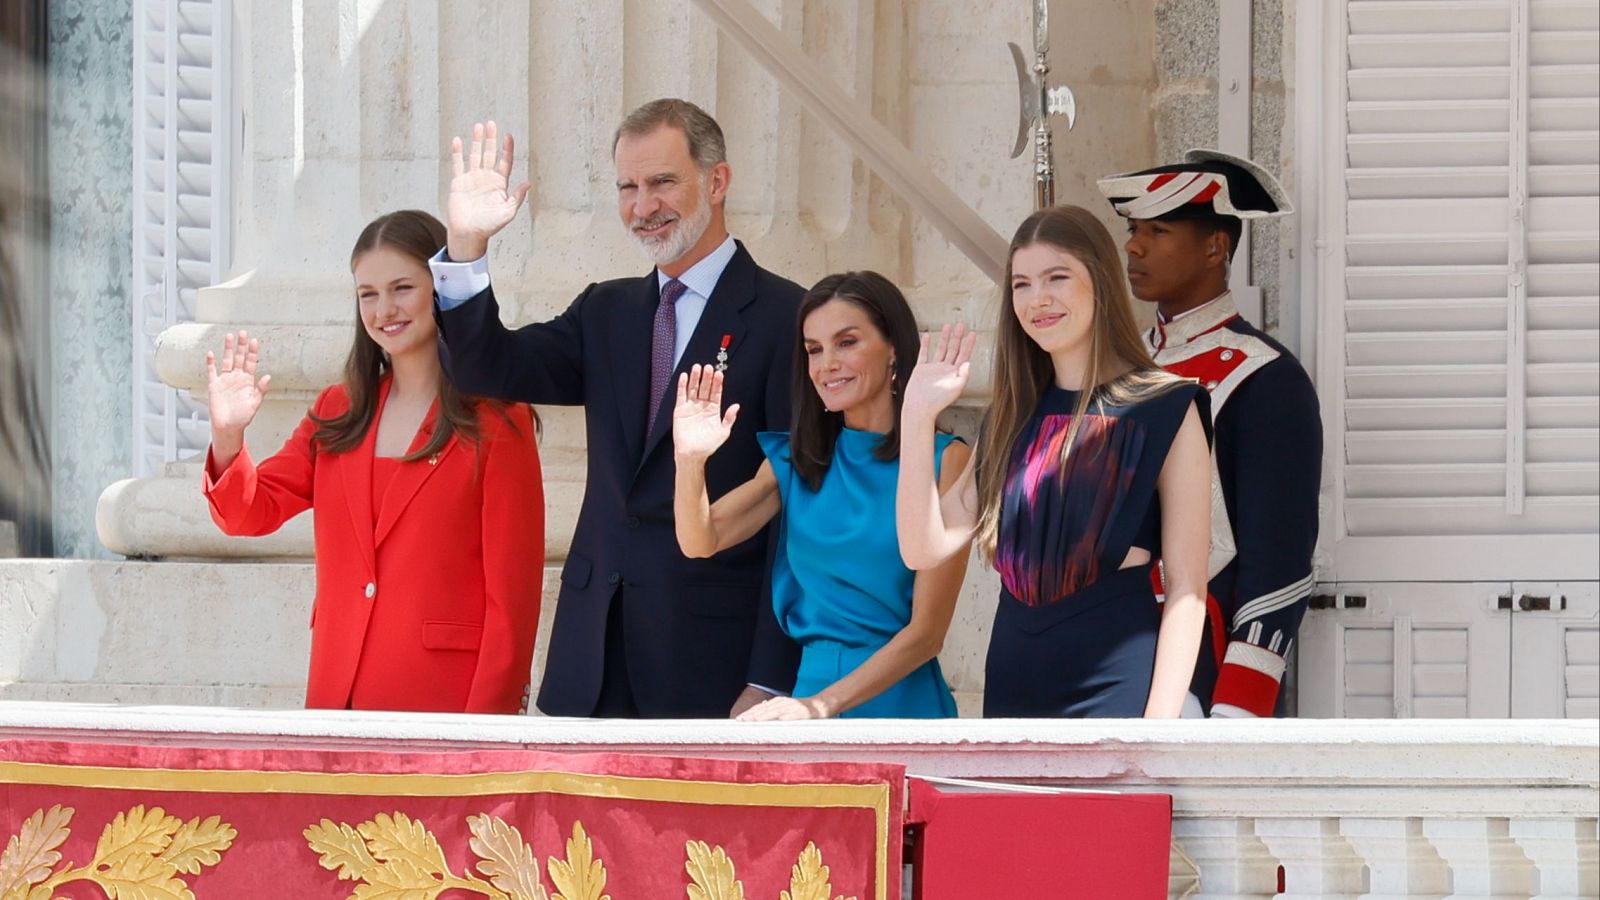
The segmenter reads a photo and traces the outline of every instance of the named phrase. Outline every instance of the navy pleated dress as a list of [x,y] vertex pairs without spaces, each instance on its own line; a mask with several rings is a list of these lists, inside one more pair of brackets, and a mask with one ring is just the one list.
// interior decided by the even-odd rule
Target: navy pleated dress
[[1210,416],[1207,393],[1194,382],[1178,382],[1130,405],[1116,406],[1093,399],[1064,467],[1060,461],[1078,399],[1077,392],[1051,387],[1013,445],[1004,483],[995,562],[1003,584],[987,657],[984,702],[985,717],[1142,717],[1150,689],[1160,617],[1149,564],[1118,569],[1132,547],[1142,547],[1159,560],[1161,524],[1156,481],[1190,405],[1197,405],[1209,439]]

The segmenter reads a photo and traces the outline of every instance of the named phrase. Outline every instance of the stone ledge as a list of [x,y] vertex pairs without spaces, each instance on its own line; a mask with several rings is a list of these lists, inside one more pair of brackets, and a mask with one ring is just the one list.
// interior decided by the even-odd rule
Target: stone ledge
[[[309,510],[290,520],[275,533],[258,537],[236,537],[223,534],[212,520],[201,487],[199,460],[169,464],[165,477],[118,480],[100,495],[96,510],[97,537],[112,552],[137,559],[191,560],[309,560],[314,556],[313,515]],[[582,470],[567,459],[574,454],[557,450],[544,485],[546,504],[545,552],[547,561],[564,560],[570,546],[576,515],[561,515],[562,510],[577,510],[583,494]],[[579,481],[564,480],[575,474]]]
[[1178,815],[1283,816],[1428,816],[1595,817],[1600,811],[1600,724],[1592,720],[1528,720],[1515,723],[1475,720],[1281,720],[1273,721],[1011,720],[862,720],[745,724],[719,720],[587,720],[504,716],[134,707],[12,702],[0,704],[0,738],[185,741],[202,745],[344,747],[381,743],[395,749],[427,750],[521,748],[583,752],[624,752],[796,761],[848,760],[902,763],[916,775],[1064,784],[1152,787],[1173,793]]
[[185,323],[172,326],[161,332],[156,342],[155,365],[157,375],[169,386],[189,390],[202,399],[206,386],[205,354],[208,350],[221,354],[224,336],[242,328],[261,340],[260,371],[272,374],[274,392],[279,389],[314,393],[339,380],[352,338],[351,325],[252,324],[248,322],[231,322],[226,324]]

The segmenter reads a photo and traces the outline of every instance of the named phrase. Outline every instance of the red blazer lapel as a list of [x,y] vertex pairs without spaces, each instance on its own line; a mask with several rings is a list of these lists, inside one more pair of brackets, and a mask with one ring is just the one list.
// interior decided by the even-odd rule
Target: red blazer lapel
[[[426,481],[433,475],[459,442],[459,436],[453,434],[443,448],[429,458],[405,463],[398,468],[383,498],[378,521],[373,533],[373,546],[381,545],[394,526],[396,521]],[[408,455],[417,451],[431,439],[435,429],[439,412],[439,404],[436,398],[408,450]]]
[[338,481],[342,484],[350,514],[353,536],[369,578],[375,577],[375,544],[373,537],[372,461],[374,456],[377,430],[376,424],[381,416],[390,386],[390,379],[384,378],[379,384],[377,402],[373,419],[361,443],[353,450],[336,456],[340,468]]

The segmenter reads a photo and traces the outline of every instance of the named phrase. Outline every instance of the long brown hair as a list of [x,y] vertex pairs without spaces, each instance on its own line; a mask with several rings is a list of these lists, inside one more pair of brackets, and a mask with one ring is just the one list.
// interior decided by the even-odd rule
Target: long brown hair
[[998,534],[1002,492],[1014,445],[1055,375],[1050,355],[1025,333],[1013,305],[1012,260],[1019,250],[1042,242],[1072,255],[1089,271],[1094,296],[1089,365],[1059,462],[1064,467],[1090,405],[1133,403],[1184,381],[1159,369],[1148,353],[1134,321],[1123,262],[1111,234],[1091,212],[1078,206],[1058,206],[1033,213],[1019,226],[1011,243],[996,325],[992,400],[976,455],[976,467],[979,507],[975,541],[987,559],[993,560]]
[[[346,412],[329,418],[312,417],[318,426],[312,437],[321,450],[331,453],[349,452],[361,444],[375,419],[381,379],[391,370],[391,362],[361,324],[357,300],[357,318],[352,346],[346,359],[342,384],[351,404]],[[419,210],[401,210],[382,215],[364,227],[350,254],[351,269],[364,253],[382,247],[398,251],[424,265],[446,244],[446,228],[433,215]],[[480,400],[459,392],[447,378],[442,378],[439,389],[439,411],[432,435],[423,447],[401,458],[404,462],[425,458],[441,451],[453,435],[459,434],[463,441],[476,445],[479,435],[476,408]]]
[[893,350],[894,370],[890,381],[895,422],[873,450],[875,459],[896,460],[900,449],[900,413],[907,379],[918,355],[920,341],[915,318],[901,291],[883,275],[866,270],[827,275],[805,294],[797,314],[794,364],[791,379],[791,417],[790,452],[794,469],[813,490],[819,489],[833,456],[836,439],[843,426],[843,414],[826,409],[810,377],[803,328],[806,318],[816,309],[837,298],[861,309]]

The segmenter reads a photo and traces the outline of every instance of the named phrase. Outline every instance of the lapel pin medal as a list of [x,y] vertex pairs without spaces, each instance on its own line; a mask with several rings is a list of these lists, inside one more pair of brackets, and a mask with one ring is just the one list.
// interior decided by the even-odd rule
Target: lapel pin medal
[[725,372],[727,368],[728,352],[731,341],[731,334],[723,334],[719,349],[716,355],[716,360],[715,371],[719,373]]

